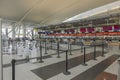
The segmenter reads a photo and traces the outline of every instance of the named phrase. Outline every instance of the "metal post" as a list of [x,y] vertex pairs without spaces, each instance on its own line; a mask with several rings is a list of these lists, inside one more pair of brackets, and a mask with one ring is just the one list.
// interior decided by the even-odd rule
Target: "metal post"
[[70,49],[69,50],[70,46],[70,41],[68,39],[68,53]]
[[[42,63],[44,62],[42,59],[42,48],[41,41],[40,42],[40,48],[39,46],[40,52],[40,61],[38,62]],[[40,38],[41,35],[39,33],[39,39],[42,40]]]
[[23,25],[23,36],[25,39],[26,35],[26,27],[27,26]]
[[96,58],[96,45],[94,43],[94,60],[98,60]]
[[47,52],[47,47],[46,44],[47,46],[46,40],[45,38],[45,54],[49,54]]
[[12,26],[12,31],[13,29],[12,36],[12,41],[13,39],[12,44],[12,53],[15,53],[15,37],[16,33],[15,30],[15,26]]
[[72,54],[71,50],[72,46],[73,45],[69,44],[70,46],[70,55],[72,55]]
[[40,63],[41,63],[45,62],[42,60],[42,51],[41,40],[40,43]]
[[71,74],[68,70],[68,51],[66,49],[66,68],[64,74],[65,75],[70,75]]
[[82,40],[84,39],[81,39],[81,53],[83,53],[83,41]]
[[58,55],[57,58],[60,58],[59,49],[59,41],[57,41],[57,51]]
[[52,50],[52,39],[50,39],[50,47]]
[[84,46],[84,50],[83,61],[84,59],[83,64],[85,66],[87,66],[86,61],[86,48]]
[[104,57],[104,43],[102,43],[102,57]]
[[0,18],[0,80],[3,80],[3,60],[2,47],[2,20]]
[[13,58],[11,64],[12,62],[12,80],[15,80],[15,66],[16,60],[14,59]]
[[81,53],[83,53],[83,45],[81,45]]
[[6,28],[6,32],[5,30],[6,33],[7,38],[8,36],[8,28]]
[[34,30],[32,30],[32,41],[34,38]]

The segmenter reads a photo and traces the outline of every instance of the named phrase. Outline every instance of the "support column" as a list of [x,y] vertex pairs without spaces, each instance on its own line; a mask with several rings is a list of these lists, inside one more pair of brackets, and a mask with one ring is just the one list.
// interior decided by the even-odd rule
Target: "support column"
[[32,39],[34,39],[34,30],[32,30]]
[[3,80],[3,60],[2,47],[2,19],[0,19],[0,80]]
[[8,28],[6,28],[6,35],[8,38]]
[[26,27],[27,26],[23,25],[23,36],[25,39],[26,35]]
[[12,26],[12,32],[13,30],[12,35],[12,39],[15,39],[16,32],[15,31],[15,26]]
[[12,41],[13,39],[12,46],[12,55],[15,51],[15,35],[16,37],[15,26],[17,25],[13,26],[12,27]]

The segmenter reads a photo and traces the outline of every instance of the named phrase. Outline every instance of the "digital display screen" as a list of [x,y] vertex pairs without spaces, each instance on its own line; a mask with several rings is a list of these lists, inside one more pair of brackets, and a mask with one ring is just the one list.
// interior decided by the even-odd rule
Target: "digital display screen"
[[104,26],[103,29],[103,31],[107,31],[112,30],[112,26]]
[[94,28],[92,27],[88,27],[87,30],[89,32],[94,32]]
[[53,33],[56,33],[56,31],[53,31]]
[[86,28],[80,28],[80,32],[86,32]]
[[60,30],[55,31],[58,33],[59,33],[62,31]]
[[76,31],[73,29],[68,30],[73,33]]
[[68,33],[66,34],[69,34],[69,30],[65,30],[63,31]]
[[120,26],[118,25],[114,25],[114,30],[116,31],[120,30]]

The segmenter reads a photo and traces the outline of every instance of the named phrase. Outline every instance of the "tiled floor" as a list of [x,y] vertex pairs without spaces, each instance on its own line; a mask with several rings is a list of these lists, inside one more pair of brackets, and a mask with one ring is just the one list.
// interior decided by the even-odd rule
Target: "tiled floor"
[[[105,54],[105,57],[97,56],[97,60],[95,60],[89,59],[87,62],[88,66],[84,66],[80,64],[83,58],[84,57],[79,57],[83,55],[80,50],[71,52],[74,54],[71,57],[69,54],[69,61],[71,65],[69,68],[69,70],[71,73],[71,75],[64,75],[62,70],[60,69],[65,66],[63,65],[64,63],[60,65],[58,65],[59,73],[54,73],[56,74],[52,75],[54,72],[54,65],[53,68],[51,68],[48,66],[61,63],[65,61],[65,54],[60,54],[61,58],[57,58],[56,59],[57,55],[52,55],[52,57],[51,58],[43,59],[44,61],[44,63],[30,63],[30,62],[18,65],[16,65],[16,80],[86,80],[88,79],[75,79],[75,77],[76,77],[83,74],[89,74],[87,73],[86,72],[93,68],[93,69],[97,69],[93,67],[98,66],[96,65],[100,64],[104,61],[110,58],[112,55],[119,54],[119,51],[117,46],[113,48],[114,49],[107,52],[109,53]],[[118,57],[119,56],[115,57],[115,60],[114,57],[108,61],[107,61],[103,64],[107,64],[106,63],[110,64],[108,65],[104,68],[105,69],[101,68],[101,72],[105,72],[110,73],[116,75],[117,75],[118,67],[117,63]],[[7,67],[5,68],[4,69],[4,80],[12,80],[11,75],[12,72],[11,67]],[[42,79],[41,74],[39,75],[37,75],[30,70],[32,70],[43,69],[41,68],[46,68],[46,71],[42,70],[38,71],[38,73],[44,73],[44,75],[50,73],[51,73],[52,76],[47,77],[43,79]],[[93,56],[89,54],[89,53],[93,52],[93,48],[90,48],[86,50],[87,55],[92,58]],[[7,64],[8,63],[11,61],[12,57],[9,60],[8,57],[4,57],[4,61],[5,59]],[[101,51],[101,48],[97,48],[97,51]],[[52,71],[51,72],[47,72],[47,70],[47,69],[51,69],[52,70],[48,70],[48,71]],[[53,54],[49,51],[48,50],[49,54]],[[100,73],[96,73],[98,74],[96,76],[100,75]],[[111,63],[110,63],[107,62],[111,61]],[[73,64],[77,64],[78,65],[73,65]],[[101,53],[98,54],[101,55]],[[56,71],[58,70],[56,69],[55,69]],[[57,51],[52,51],[55,52]],[[113,72],[111,71],[114,70]],[[95,74],[94,71],[93,73]],[[117,64],[117,68],[116,66]],[[86,75],[85,77],[87,77]],[[89,80],[91,80],[90,78]],[[77,62],[74,62],[75,61]]]
[[97,76],[95,80],[117,80],[117,75],[105,72],[102,72],[101,74]]

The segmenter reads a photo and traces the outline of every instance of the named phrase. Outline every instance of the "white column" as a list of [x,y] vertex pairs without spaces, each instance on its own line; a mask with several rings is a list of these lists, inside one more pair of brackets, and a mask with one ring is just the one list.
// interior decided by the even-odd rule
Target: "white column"
[[8,38],[8,28],[6,28],[5,32],[6,30],[6,35]]
[[15,31],[15,26],[12,26],[12,39],[15,39],[16,32]]
[[23,25],[23,37],[26,37],[26,27],[27,26]]
[[32,39],[34,39],[34,30],[32,30]]
[[3,61],[2,48],[2,19],[0,19],[0,80],[3,80]]
[[12,40],[13,38],[12,47],[12,54],[16,53],[15,52],[15,40],[14,42],[16,34],[15,27],[16,26],[12,26]]

